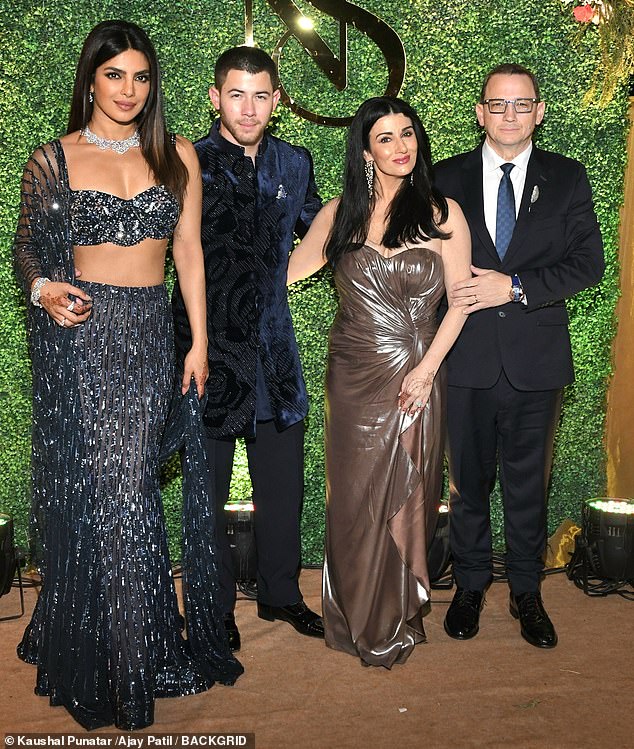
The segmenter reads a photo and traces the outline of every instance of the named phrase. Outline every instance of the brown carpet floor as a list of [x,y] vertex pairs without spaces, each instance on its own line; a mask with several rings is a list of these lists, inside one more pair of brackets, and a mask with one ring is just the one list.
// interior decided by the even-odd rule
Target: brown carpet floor
[[[634,603],[616,596],[590,600],[561,574],[546,578],[542,594],[561,641],[553,651],[540,651],[521,640],[518,623],[508,614],[508,588],[495,583],[488,593],[479,635],[469,642],[456,642],[447,637],[441,624],[452,592],[434,591],[432,613],[424,620],[429,643],[417,647],[407,664],[388,670],[362,667],[357,659],[327,649],[321,641],[299,636],[285,623],[258,620],[253,601],[238,601],[236,616],[244,640],[240,656],[246,672],[234,687],[215,686],[205,694],[157,701],[154,733],[254,731],[257,749],[387,749],[420,746],[427,749],[512,748],[586,749],[595,747],[617,749],[634,747],[634,732],[631,719],[634,706]],[[0,623],[0,732],[75,732],[82,731],[62,708],[50,708],[47,699],[33,695],[35,669],[16,658],[15,649],[27,619]],[[316,569],[302,572],[302,587],[308,604],[319,610],[321,572]],[[15,612],[19,604],[16,590],[0,599],[0,617]],[[35,592],[27,591],[27,610],[32,610]]]

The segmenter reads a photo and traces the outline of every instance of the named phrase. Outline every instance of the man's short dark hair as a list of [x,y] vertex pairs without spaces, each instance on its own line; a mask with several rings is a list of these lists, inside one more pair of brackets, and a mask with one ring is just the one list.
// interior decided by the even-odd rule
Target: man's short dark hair
[[540,91],[538,82],[536,76],[528,69],[521,65],[514,63],[503,63],[490,70],[484,80],[480,95],[480,104],[485,100],[487,86],[491,78],[495,75],[526,75],[531,81],[535,91],[535,98],[540,99]]
[[230,70],[241,70],[253,75],[263,72],[267,72],[271,79],[273,90],[279,88],[279,79],[276,65],[272,58],[264,51],[255,47],[243,45],[228,49],[220,55],[215,65],[214,76],[215,86],[219,91],[224,83]]

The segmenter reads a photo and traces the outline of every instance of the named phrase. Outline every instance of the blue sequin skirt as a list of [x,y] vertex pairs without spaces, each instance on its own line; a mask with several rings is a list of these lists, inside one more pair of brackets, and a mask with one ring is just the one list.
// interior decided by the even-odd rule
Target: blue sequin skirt
[[[216,682],[233,683],[242,669],[228,651],[220,614],[212,607],[213,641],[205,658],[199,660],[192,651],[191,641],[184,639],[171,570],[159,485],[159,452],[173,391],[174,369],[172,319],[166,287],[115,287],[95,283],[77,282],[93,298],[93,312],[85,323],[70,329],[62,329],[43,317],[35,330],[34,361],[33,492],[34,522],[41,547],[42,589],[31,621],[17,652],[23,660],[38,665],[36,693],[49,696],[52,704],[63,705],[84,728],[93,729],[113,723],[124,730],[146,727],[153,722],[154,698],[198,693]],[[37,373],[37,361],[56,361],[60,370],[57,375]],[[213,576],[213,549],[208,547],[210,572]]]

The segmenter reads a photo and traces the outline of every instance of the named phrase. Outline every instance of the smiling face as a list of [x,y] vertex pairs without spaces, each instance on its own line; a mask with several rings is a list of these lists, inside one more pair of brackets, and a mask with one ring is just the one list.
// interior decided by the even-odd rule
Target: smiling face
[[219,91],[215,86],[210,89],[209,95],[213,105],[220,114],[220,134],[228,140],[245,148],[246,155],[255,156],[266,127],[279,100],[280,92],[273,89],[271,78],[267,71],[254,74],[238,69],[230,69]]
[[[476,112],[479,124],[485,129],[487,141],[496,153],[509,162],[529,146],[535,126],[541,124],[544,114],[544,101],[534,104],[532,112],[517,114],[512,104],[507,104],[504,114],[491,114],[486,104],[477,103]],[[490,79],[485,90],[485,99],[497,99],[514,100],[520,98],[536,98],[536,93],[530,78],[522,74],[495,74]]]
[[366,161],[373,160],[375,167],[375,174],[379,179],[392,178],[403,178],[409,175],[414,168],[418,153],[418,143],[411,119],[402,113],[384,115],[376,121],[369,132],[369,147],[364,153]]
[[151,91],[150,67],[146,56],[137,50],[129,49],[106,61],[96,69],[91,90],[94,95],[93,113],[92,117],[93,121],[106,120],[119,124],[130,124],[141,112]]

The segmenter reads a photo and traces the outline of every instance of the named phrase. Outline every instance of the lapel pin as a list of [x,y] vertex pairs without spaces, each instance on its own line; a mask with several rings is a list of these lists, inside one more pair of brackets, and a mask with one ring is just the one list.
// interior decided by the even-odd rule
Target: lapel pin
[[284,184],[280,184],[278,188],[278,190],[276,198],[278,200],[283,199],[287,197],[287,193],[283,185]]
[[537,185],[535,185],[532,190],[532,191],[530,199],[529,211],[529,213],[531,209],[533,204],[538,200],[539,196],[539,189]]

